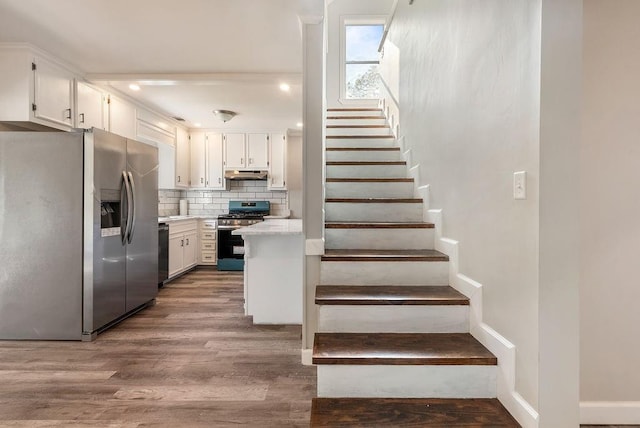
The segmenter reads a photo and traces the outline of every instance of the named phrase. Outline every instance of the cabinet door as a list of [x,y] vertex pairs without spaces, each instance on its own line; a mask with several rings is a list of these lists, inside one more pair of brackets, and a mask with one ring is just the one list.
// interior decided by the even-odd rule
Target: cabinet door
[[190,145],[188,132],[179,127],[177,130],[176,152],[175,165],[175,186],[178,188],[186,188],[189,186],[190,164]]
[[227,169],[240,169],[245,168],[245,134],[224,134],[224,167]]
[[184,238],[185,242],[184,247],[184,269],[186,269],[196,265],[197,263],[197,257],[199,252],[197,232],[196,230],[185,233]]
[[223,138],[222,134],[212,133],[207,133],[207,187],[214,189],[225,189],[225,183],[223,169]]
[[268,156],[269,134],[248,134],[247,151],[247,168],[254,169],[268,169]]
[[72,125],[72,111],[73,89],[74,82],[73,75],[64,69],[41,58],[36,58],[34,61],[35,66],[34,75],[34,115],[36,118],[71,127]]
[[109,131],[124,137],[136,140],[136,114],[134,106],[124,101],[112,96],[109,96]]
[[206,181],[206,160],[205,153],[206,139],[205,141],[206,134],[203,132],[193,132],[190,137],[190,146],[191,160],[190,164],[191,166],[190,183],[191,187],[202,188],[206,186],[205,179]]
[[88,129],[93,127],[101,129],[105,129],[103,117],[103,93],[99,90],[92,87],[82,82],[77,82],[77,97],[76,120],[76,127]]
[[158,152],[158,161],[159,165],[158,172],[158,189],[173,189],[176,187],[175,180],[175,173],[176,151],[175,147],[167,144],[159,143],[157,144]]
[[286,172],[286,138],[285,134],[271,134],[269,156],[270,161],[269,162],[270,167],[269,172],[268,188],[273,189],[286,189],[286,178],[285,180]]
[[180,234],[176,235],[171,235],[169,238],[169,246],[168,250],[169,254],[169,268],[169,277],[171,277],[183,270],[184,262],[183,263],[184,245],[184,235]]

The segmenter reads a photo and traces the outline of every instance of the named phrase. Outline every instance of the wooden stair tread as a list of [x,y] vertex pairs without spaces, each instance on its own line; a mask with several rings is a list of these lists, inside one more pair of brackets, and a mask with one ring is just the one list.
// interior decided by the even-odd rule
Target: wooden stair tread
[[326,198],[324,202],[333,203],[421,203],[424,201],[420,198]]
[[348,365],[497,365],[497,358],[479,342],[468,333],[316,333],[313,348],[313,364]]
[[330,147],[325,149],[328,151],[393,151],[398,152],[400,151],[400,147]]
[[365,249],[326,249],[324,254],[321,259],[323,261],[368,261],[366,262],[377,261],[383,262],[390,261],[425,261],[436,262],[449,260],[447,255],[435,250],[387,250]]
[[337,129],[348,128],[362,129],[375,128],[373,129],[380,128],[389,128],[389,125],[327,125],[326,127],[329,129]]
[[498,428],[516,428],[520,426],[497,399],[452,399],[430,398],[313,398],[312,405],[310,427],[315,428],[344,427],[451,427]]
[[344,183],[348,182],[363,183],[378,182],[376,183],[385,182],[393,182],[397,183],[406,182],[414,182],[414,178],[327,178],[325,181],[328,183],[332,182],[335,183],[339,182]]
[[324,137],[327,139],[393,139],[396,137],[392,135],[328,135]]
[[378,166],[376,165],[385,166],[395,166],[393,165],[405,166],[407,161],[390,161],[378,160],[376,161],[327,161],[326,164],[328,166]]
[[325,222],[325,229],[429,229],[434,228],[435,224],[424,222]]
[[338,285],[318,285],[316,288],[315,303],[322,305],[427,305],[431,306],[442,305],[469,305],[469,299],[465,296],[449,286],[404,286],[390,285],[368,286]]

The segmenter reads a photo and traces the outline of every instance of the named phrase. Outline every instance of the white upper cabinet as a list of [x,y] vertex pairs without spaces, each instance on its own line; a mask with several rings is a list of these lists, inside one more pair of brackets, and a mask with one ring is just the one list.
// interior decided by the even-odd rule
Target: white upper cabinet
[[222,190],[226,189],[226,183],[223,174],[223,138],[221,133],[192,132],[191,137],[191,187]]
[[269,158],[269,164],[270,166],[268,180],[268,188],[275,190],[286,190],[286,149],[287,145],[286,136],[284,133],[278,133],[270,135]]
[[74,74],[64,67],[26,47],[1,47],[0,52],[0,121],[34,129],[41,125],[64,130],[69,130],[73,125],[73,106]]
[[224,140],[224,169],[241,169],[245,168],[246,157],[245,134],[236,133],[234,134],[224,134],[223,138]]
[[76,82],[77,103],[76,106],[76,123],[75,127],[88,129],[93,127],[101,129],[106,129],[106,123],[104,119],[104,107],[105,97],[103,92],[83,82]]
[[252,133],[254,134],[248,134],[247,145],[246,168],[251,169],[268,169],[268,158],[269,134],[262,133],[258,134]]
[[136,110],[133,105],[110,94],[109,99],[109,131],[124,137],[136,140],[137,135],[136,128]]
[[178,188],[186,188],[189,186],[190,164],[190,144],[188,132],[178,127],[177,132],[175,156],[175,186]]
[[69,127],[73,125],[72,113],[73,97],[74,75],[65,69],[53,63],[42,58],[36,57],[32,65],[34,73],[34,102],[32,108],[35,118],[54,123],[62,126]]

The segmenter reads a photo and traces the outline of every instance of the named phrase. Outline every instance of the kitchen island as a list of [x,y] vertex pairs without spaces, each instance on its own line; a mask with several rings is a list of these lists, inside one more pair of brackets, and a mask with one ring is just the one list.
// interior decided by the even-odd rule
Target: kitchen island
[[303,262],[304,252],[302,228],[302,219],[270,219],[253,225],[235,230],[231,234],[243,236],[245,250],[244,261],[244,284],[245,314],[252,316],[254,324],[301,324],[303,308]]

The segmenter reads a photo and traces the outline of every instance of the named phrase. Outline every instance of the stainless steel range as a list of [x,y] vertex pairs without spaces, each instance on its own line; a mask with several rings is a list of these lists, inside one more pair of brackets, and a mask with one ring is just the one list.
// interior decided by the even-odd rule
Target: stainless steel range
[[225,271],[240,271],[244,269],[244,242],[241,236],[232,235],[231,232],[236,229],[254,224],[263,221],[263,217],[270,214],[270,201],[229,201],[229,213],[218,216],[218,251],[217,249],[218,258],[217,269]]

